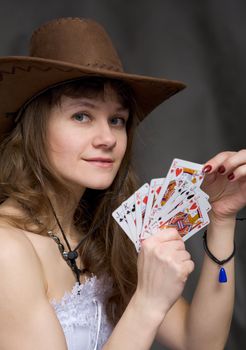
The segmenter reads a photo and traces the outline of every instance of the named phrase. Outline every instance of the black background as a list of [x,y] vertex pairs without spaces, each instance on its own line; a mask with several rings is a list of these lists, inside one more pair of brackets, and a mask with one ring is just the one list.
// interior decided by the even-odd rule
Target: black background
[[[187,88],[156,109],[139,127],[135,142],[134,155],[136,169],[142,182],[165,175],[173,158],[178,158],[203,163],[218,152],[226,150],[238,150],[245,147],[246,67],[246,2],[242,0],[215,0],[201,1],[165,0],[139,1],[129,0],[121,1],[85,0],[75,1],[55,0],[49,1],[12,0],[0,2],[0,56],[23,55],[28,54],[28,42],[31,32],[44,22],[59,17],[87,17],[95,19],[103,25],[110,35],[122,59],[125,70],[129,72],[168,78],[185,82]],[[234,315],[230,334],[226,350],[243,349],[246,345],[246,310],[245,293],[246,281],[245,274],[246,256],[244,252],[246,245],[245,233],[246,222],[239,222],[237,226],[236,287],[236,299]],[[188,241],[186,245],[196,264],[196,268],[186,285],[184,294],[190,301],[199,273],[203,254],[201,234],[197,234]],[[160,345],[154,344],[153,349],[161,349]],[[245,210],[240,213],[246,216]]]

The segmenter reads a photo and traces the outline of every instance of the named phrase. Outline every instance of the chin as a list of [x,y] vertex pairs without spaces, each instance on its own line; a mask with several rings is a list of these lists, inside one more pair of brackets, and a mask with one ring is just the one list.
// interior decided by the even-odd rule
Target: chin
[[98,176],[98,174],[90,174],[90,176],[87,176],[82,179],[76,178],[78,179],[73,179],[73,184],[78,190],[79,191],[86,188],[96,190],[104,190],[109,188],[112,184],[115,178],[115,176],[113,176],[117,174],[112,174],[109,176]]
[[85,187],[96,190],[104,190],[110,187],[112,183],[111,181],[110,183],[104,184],[106,183],[102,184],[92,184],[94,185],[90,184],[91,185],[87,184],[89,185]]
[[81,189],[85,188],[97,190],[104,190],[110,187],[113,182],[114,178],[112,179],[113,178],[103,181],[99,181],[93,180],[95,181],[90,181],[76,182],[75,185],[78,189],[79,186]]

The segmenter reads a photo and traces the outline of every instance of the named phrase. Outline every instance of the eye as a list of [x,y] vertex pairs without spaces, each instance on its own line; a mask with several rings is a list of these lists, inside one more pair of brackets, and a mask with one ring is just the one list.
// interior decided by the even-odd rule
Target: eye
[[110,121],[113,126],[125,126],[126,124],[126,119],[122,117],[113,117]]
[[79,122],[86,122],[91,119],[90,118],[87,114],[86,114],[82,112],[78,113],[77,113],[72,116],[73,119]]

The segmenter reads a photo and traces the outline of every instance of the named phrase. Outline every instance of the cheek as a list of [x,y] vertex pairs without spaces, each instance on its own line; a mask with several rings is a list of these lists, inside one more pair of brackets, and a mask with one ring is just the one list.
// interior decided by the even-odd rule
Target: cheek
[[122,160],[124,156],[127,148],[127,134],[126,134],[124,135],[123,135],[119,143],[119,149],[118,147],[119,154],[121,157]]
[[66,135],[62,134],[64,135],[57,135],[50,141],[51,149],[54,153],[59,153],[63,152],[68,153],[76,149],[76,145],[79,143],[77,142],[75,137],[70,137],[70,134]]
[[83,145],[81,144],[83,139],[74,133],[68,132],[70,131],[64,128],[62,130],[56,129],[56,131],[50,130],[48,137],[48,155],[51,161],[55,162],[69,159],[71,160],[78,156],[79,152],[83,149]]

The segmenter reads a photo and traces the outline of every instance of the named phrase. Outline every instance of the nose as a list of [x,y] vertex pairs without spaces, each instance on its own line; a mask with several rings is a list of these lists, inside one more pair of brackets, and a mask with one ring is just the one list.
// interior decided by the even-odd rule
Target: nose
[[108,123],[103,123],[103,126],[101,123],[98,127],[96,133],[94,137],[93,142],[94,147],[98,148],[113,149],[116,145],[117,141],[115,136],[113,132]]

